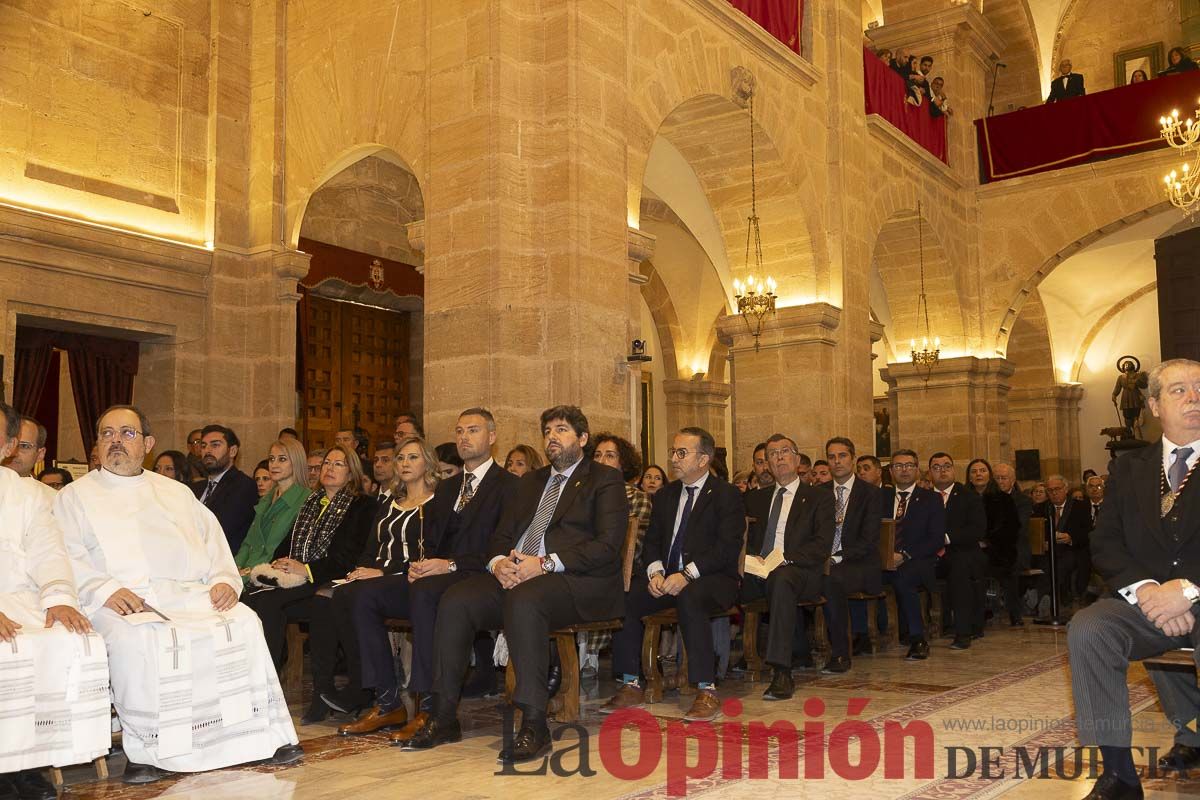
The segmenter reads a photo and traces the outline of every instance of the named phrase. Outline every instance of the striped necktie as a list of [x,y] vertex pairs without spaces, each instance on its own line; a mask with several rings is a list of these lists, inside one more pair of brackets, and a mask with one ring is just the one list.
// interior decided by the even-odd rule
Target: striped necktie
[[563,474],[556,474],[552,478],[545,491],[532,521],[522,537],[518,550],[526,555],[536,555],[540,553],[544,537],[558,500],[562,483],[566,480]]

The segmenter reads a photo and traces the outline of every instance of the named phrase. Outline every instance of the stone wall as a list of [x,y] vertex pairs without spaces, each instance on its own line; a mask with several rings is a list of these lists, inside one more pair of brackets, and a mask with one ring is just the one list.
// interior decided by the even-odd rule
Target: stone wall
[[1164,69],[1166,53],[1171,47],[1184,44],[1178,0],[1132,0],[1116,3],[1105,0],[1079,0],[1072,9],[1055,52],[1055,72],[1059,59],[1070,58],[1074,71],[1084,75],[1087,89],[1091,93],[1123,85],[1125,81],[1115,82],[1114,55],[1119,52],[1161,42]]

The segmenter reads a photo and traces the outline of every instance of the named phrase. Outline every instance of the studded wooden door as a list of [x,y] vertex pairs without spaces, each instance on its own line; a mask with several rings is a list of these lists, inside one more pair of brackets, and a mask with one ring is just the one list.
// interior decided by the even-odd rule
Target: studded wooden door
[[308,303],[304,406],[306,443],[309,449],[329,447],[338,429],[353,428],[356,422],[372,443],[392,437],[396,415],[408,405],[408,354],[409,330],[407,314],[310,296]]

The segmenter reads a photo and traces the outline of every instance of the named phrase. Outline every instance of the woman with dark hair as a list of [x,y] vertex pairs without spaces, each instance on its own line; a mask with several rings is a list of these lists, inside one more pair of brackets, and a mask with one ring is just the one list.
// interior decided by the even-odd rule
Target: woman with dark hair
[[1130,84],[1134,84],[1144,82],[1148,80],[1148,76],[1145,70],[1140,69],[1136,69],[1132,74],[1129,81]]
[[268,463],[268,459],[262,459],[256,466],[252,475],[253,480],[255,481],[257,493],[260,499],[272,491],[274,485]]
[[503,465],[504,469],[517,477],[521,477],[530,472],[536,471],[545,465],[545,461],[535,448],[525,444],[518,444],[509,451]]
[[438,462],[439,479],[444,480],[460,475],[463,471],[464,463],[457,451],[456,445],[452,442],[447,442],[436,446],[436,454]]
[[648,496],[652,496],[668,482],[665,471],[659,466],[655,464],[651,464],[646,467],[643,473],[638,487]]
[[1168,53],[1168,67],[1159,72],[1159,77],[1163,76],[1198,70],[1200,66],[1191,58],[1183,48],[1178,46],[1170,49]]
[[[306,620],[311,616],[314,594],[353,569],[378,506],[374,499],[362,493],[362,465],[355,451],[335,445],[328,450],[320,471],[319,487],[302,504],[291,534],[290,555],[252,568],[250,575],[253,586],[271,588],[242,595],[242,600],[260,616],[266,641],[277,669],[283,662],[286,624]],[[314,707],[325,708],[315,693]]]
[[[988,559],[988,575],[998,581],[1003,589],[1011,627],[1023,626],[1017,571],[1017,538],[1021,526],[1015,503],[1011,495],[1001,491],[995,481],[990,463],[983,458],[975,458],[967,466],[968,485],[981,496],[986,513],[987,529],[981,544]],[[986,584],[980,581],[977,607],[978,616],[973,625],[975,633],[982,634],[984,622],[983,616],[986,596]]]
[[191,467],[186,457],[182,452],[175,450],[166,450],[155,459],[153,471],[182,483],[189,485],[196,479],[192,474]]

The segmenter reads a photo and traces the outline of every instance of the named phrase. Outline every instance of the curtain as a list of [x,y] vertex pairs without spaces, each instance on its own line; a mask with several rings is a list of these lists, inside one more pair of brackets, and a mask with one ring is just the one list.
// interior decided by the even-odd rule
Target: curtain
[[80,334],[62,334],[68,358],[74,401],[86,452],[90,452],[96,440],[96,428],[101,414],[111,405],[132,403],[134,377],[138,369],[138,344],[134,342],[108,339]]
[[800,32],[800,22],[803,17],[803,0],[729,0],[732,5],[762,27],[769,33],[795,52],[801,53]]
[[941,161],[948,163],[947,146],[946,117],[931,117],[927,98],[918,108],[905,103],[906,89],[905,79],[868,49],[863,49],[865,108],[866,114],[878,114]]
[[53,352],[55,332],[23,327],[18,327],[15,348],[13,399],[13,406],[19,414],[32,416],[36,413],[50,370]]

